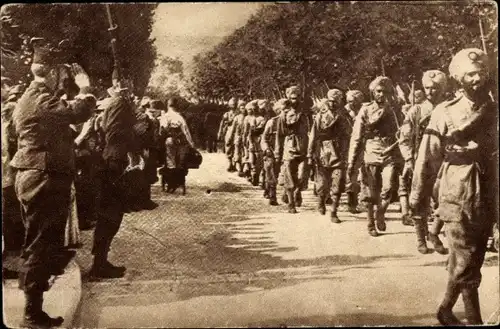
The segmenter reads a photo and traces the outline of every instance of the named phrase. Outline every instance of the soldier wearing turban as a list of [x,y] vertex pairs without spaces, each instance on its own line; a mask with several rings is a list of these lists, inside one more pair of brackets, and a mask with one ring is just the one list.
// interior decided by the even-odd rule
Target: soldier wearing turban
[[269,198],[269,204],[274,206],[278,205],[276,196],[276,192],[278,180],[278,176],[280,172],[280,166],[279,162],[275,161],[274,152],[278,119],[281,113],[287,110],[290,104],[288,99],[280,99],[274,104],[273,108],[275,116],[270,118],[266,123],[260,142],[263,153],[263,166],[265,191],[264,196]]
[[[377,228],[381,231],[386,231],[385,213],[390,202],[394,187],[394,181],[396,173],[396,167],[400,156],[398,150],[390,147],[397,141],[396,134],[402,119],[400,111],[395,111],[391,101],[393,91],[391,79],[380,76],[370,83],[369,88],[375,101],[363,104],[356,118],[350,143],[348,162],[348,175],[352,182],[355,170],[362,154],[364,154],[362,170],[363,188],[363,194],[362,199],[365,203],[367,209],[368,225],[368,231],[371,236],[378,236]],[[374,205],[378,206],[374,215]]]
[[219,127],[217,136],[219,141],[223,141],[225,154],[226,154],[229,164],[227,170],[229,172],[233,172],[236,170],[232,159],[234,152],[234,145],[227,142],[231,134],[229,129],[232,125],[233,121],[237,114],[237,101],[235,97],[232,97],[228,102],[227,107],[230,109],[224,113]]
[[316,187],[318,202],[318,211],[324,216],[326,209],[325,203],[329,193],[332,199],[331,221],[336,224],[341,222],[337,215],[337,209],[340,201],[340,197],[344,190],[346,164],[351,130],[351,126],[347,118],[344,114],[343,101],[343,93],[337,89],[333,89],[328,92],[328,100],[322,102],[319,107],[319,111],[315,116],[309,138],[308,151],[307,155],[310,166],[314,162],[316,167],[314,180]]
[[424,218],[429,210],[429,195],[434,195],[438,202],[438,216],[444,221],[449,250],[447,267],[449,274],[445,296],[438,309],[437,317],[442,325],[462,325],[452,311],[453,307],[461,293],[463,299],[467,321],[471,325],[482,324],[478,291],[481,280],[480,270],[484,260],[488,240],[493,224],[498,218],[498,149],[497,142],[498,105],[489,97],[487,85],[488,72],[486,54],[478,49],[470,48],[459,51],[452,59],[449,68],[450,74],[460,85],[463,90],[454,100],[442,102],[433,110],[419,148],[414,169],[410,199],[410,204],[415,216]]
[[243,161],[244,165],[243,171],[249,182],[254,183],[252,179],[251,171],[250,154],[251,153],[250,148],[250,137],[251,131],[255,125],[256,121],[256,115],[258,111],[258,100],[256,99],[247,103],[245,107],[247,112],[246,116],[243,123],[243,133],[244,157]]
[[[409,204],[408,197],[410,192],[411,178],[411,174],[414,168],[414,164],[422,137],[435,107],[445,100],[447,89],[447,78],[445,74],[438,70],[430,70],[425,72],[422,77],[422,85],[424,89],[426,98],[423,102],[417,103],[412,107],[408,111],[400,131],[399,147],[405,163],[402,174],[399,177],[399,186],[398,193],[400,201],[402,213],[402,221],[403,225],[415,225],[419,253],[425,253],[429,252],[426,245],[427,227],[427,218],[416,218],[413,222],[410,217],[409,212]],[[434,229],[430,236],[436,251],[442,254],[447,253],[437,234],[442,229],[438,223],[442,223],[437,217],[434,225]]]
[[226,149],[232,146],[234,151],[233,150],[233,154],[232,161],[234,165],[234,169],[238,171],[238,176],[244,177],[243,166],[244,146],[243,135],[244,123],[244,119],[246,115],[246,102],[240,99],[237,104],[237,110],[239,113],[232,119],[232,124],[228,130],[228,137],[226,140]]
[[311,126],[309,114],[301,109],[299,101],[299,88],[295,86],[286,89],[286,96],[290,103],[291,110],[279,116],[277,124],[277,130],[275,151],[275,158],[284,165],[281,169],[283,173],[283,184],[285,189],[286,197],[283,201],[288,201],[289,213],[297,213],[296,208],[302,206],[302,198],[301,191],[307,188],[307,184],[309,179],[309,171],[306,159],[308,142],[308,134]]

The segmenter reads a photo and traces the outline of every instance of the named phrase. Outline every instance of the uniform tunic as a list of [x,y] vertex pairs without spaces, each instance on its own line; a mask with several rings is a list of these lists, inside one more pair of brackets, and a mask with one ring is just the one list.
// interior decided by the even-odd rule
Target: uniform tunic
[[181,169],[185,170],[186,168],[185,158],[190,148],[195,146],[194,145],[192,138],[185,120],[179,113],[171,110],[170,110],[160,118],[160,125],[162,128],[162,133],[165,139],[166,156],[165,161],[165,167],[169,169]]
[[315,159],[316,169],[315,181],[317,194],[325,198],[329,191],[333,195],[339,195],[343,192],[345,176],[345,164],[347,160],[351,127],[348,120],[344,114],[333,111],[326,110],[316,114],[309,137],[308,158]]
[[[434,106],[430,101],[426,100],[423,103],[415,105],[408,110],[400,130],[399,148],[404,161],[415,160],[417,156],[418,149],[423,136],[423,134],[429,122]],[[407,178],[400,176],[399,181],[398,196],[407,196],[409,193],[411,183]]]
[[262,168],[263,155],[260,141],[266,122],[265,118],[260,115],[255,117],[249,121],[248,142],[249,157],[249,161],[250,167],[253,173],[258,175]]
[[232,159],[234,152],[234,145],[228,141],[231,138],[233,121],[236,116],[235,111],[231,110],[223,114],[223,116],[220,125],[218,135],[219,140],[223,139],[225,145],[225,149],[226,155],[228,159]]
[[243,133],[244,125],[244,121],[245,115],[241,113],[234,117],[231,128],[229,129],[230,133],[229,137],[227,140],[229,145],[231,145],[234,147],[233,152],[233,161],[241,164],[243,160],[244,156]]
[[307,166],[305,160],[307,155],[308,139],[308,135],[310,128],[310,121],[306,113],[292,109],[287,112],[280,114],[277,120],[277,128],[275,148],[275,158],[283,162],[283,184],[285,189],[294,190],[299,189],[304,191],[307,187],[309,176],[309,171],[298,166]]
[[498,139],[498,106],[486,96],[482,102],[474,103],[462,94],[454,100],[442,103],[436,107],[431,116],[429,124],[425,132],[419,149],[415,167],[410,198],[410,203],[417,214],[424,214],[428,208],[428,196],[433,193],[439,204],[439,216],[446,224],[446,234],[450,251],[448,265],[450,280],[462,287],[478,288],[481,280],[480,269],[484,260],[487,242],[492,224],[498,217],[498,149],[496,143]]
[[19,100],[13,114],[13,120],[18,137],[18,149],[10,165],[18,169],[15,184],[16,193],[21,204],[24,224],[26,230],[20,279],[20,287],[26,292],[42,292],[48,289],[48,281],[53,267],[58,265],[56,256],[64,246],[64,236],[70,202],[71,185],[74,177],[75,166],[74,157],[74,142],[70,125],[85,121],[89,117],[91,108],[95,106],[95,98],[78,99],[69,104],[59,99],[43,82],[33,81]]
[[279,172],[279,163],[275,161],[274,155],[274,151],[277,127],[278,116],[271,118],[267,121],[262,134],[261,141],[261,148],[263,151],[263,162],[264,180],[266,189],[276,188],[277,183],[277,179]]
[[400,157],[399,150],[395,149],[384,155],[385,150],[396,141],[396,134],[399,123],[402,119],[390,105],[385,105],[383,108],[374,101],[369,103],[363,104],[357,116],[354,124],[350,142],[349,159],[349,165],[355,165],[362,151],[364,153],[362,171],[362,201],[374,203],[378,203],[380,199],[387,200],[391,198],[394,186],[394,181],[396,173],[395,166]]

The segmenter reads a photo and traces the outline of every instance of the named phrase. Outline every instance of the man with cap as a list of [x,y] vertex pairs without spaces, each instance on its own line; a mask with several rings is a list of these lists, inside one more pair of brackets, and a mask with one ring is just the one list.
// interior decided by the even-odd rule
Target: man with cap
[[250,132],[252,128],[255,124],[256,117],[256,113],[258,110],[258,106],[257,104],[258,100],[253,100],[249,102],[245,106],[247,114],[244,119],[243,126],[243,144],[244,146],[243,171],[249,182],[252,182],[250,156]]
[[[373,95],[374,101],[364,104],[356,117],[350,142],[347,173],[352,181],[356,172],[355,165],[363,153],[363,163],[362,186],[363,192],[362,200],[365,204],[367,210],[368,230],[371,236],[378,236],[377,228],[380,232],[386,230],[385,213],[390,203],[394,187],[394,181],[396,177],[396,165],[400,157],[399,150],[391,146],[397,141],[396,134],[402,121],[401,113],[395,110],[391,101],[393,94],[393,85],[390,79],[381,75],[370,83],[369,90]],[[374,206],[378,207],[374,215]]]
[[228,170],[230,172],[235,172],[235,165],[232,160],[234,152],[234,145],[226,141],[232,134],[230,130],[232,126],[233,121],[237,114],[237,102],[236,98],[232,97],[228,102],[228,106],[229,110],[223,114],[222,120],[221,120],[218,132],[218,140],[223,142],[224,146],[224,150],[228,159],[229,163]]
[[244,144],[243,138],[244,120],[246,116],[246,102],[240,99],[237,104],[237,108],[239,112],[233,119],[231,127],[228,130],[229,134],[226,140],[226,150],[232,145],[233,149],[233,156],[232,160],[234,167],[238,172],[238,177],[244,177],[245,175],[243,170]]
[[126,268],[112,265],[108,260],[108,255],[112,241],[119,229],[126,209],[127,197],[126,188],[122,184],[127,166],[135,166],[141,162],[140,147],[133,128],[136,122],[133,103],[127,88],[121,86],[120,82],[115,80],[113,86],[107,90],[110,96],[101,124],[105,142],[103,152],[102,189],[102,196],[99,207],[99,214],[94,233],[92,253],[94,257],[90,275],[97,278],[116,278],[123,277]]
[[49,289],[49,279],[52,274],[60,271],[58,262],[64,246],[64,236],[70,202],[70,192],[75,170],[74,157],[74,142],[70,125],[86,121],[95,105],[95,97],[89,93],[90,84],[88,76],[78,64],[72,64],[73,79],[79,88],[79,94],[73,102],[65,102],[55,95],[60,84],[58,70],[64,59],[58,50],[38,43],[33,44],[34,54],[31,70],[34,79],[20,98],[13,114],[13,121],[18,138],[18,149],[11,162],[11,166],[17,169],[15,184],[16,193],[22,207],[22,214],[26,229],[20,277],[20,287],[25,293],[25,308],[22,326],[30,328],[60,326],[63,322],[62,317],[52,318],[42,311],[43,293]]
[[270,118],[266,123],[261,139],[261,148],[263,151],[263,166],[265,185],[265,194],[269,199],[269,204],[274,206],[278,205],[276,196],[277,180],[280,168],[279,163],[275,161],[274,154],[275,141],[276,139],[277,123],[279,115],[289,106],[289,101],[286,99],[280,99],[274,104],[273,109],[276,116]]
[[314,179],[318,196],[318,211],[323,215],[326,213],[325,204],[328,194],[332,196],[332,202],[331,221],[336,224],[341,222],[337,215],[337,209],[340,201],[340,197],[343,192],[345,179],[345,173],[351,128],[347,115],[344,114],[343,101],[344,94],[339,89],[333,89],[328,92],[328,99],[322,101],[319,107],[319,111],[315,116],[309,137],[309,141],[307,157],[310,165],[316,164],[316,174]]
[[[350,177],[346,176],[346,181],[345,190],[347,197],[348,211],[354,214],[359,213],[357,208],[358,202],[358,196],[360,189],[359,183],[362,179],[361,178],[361,170],[359,170],[361,163],[357,163],[359,164],[355,164],[355,172],[359,172],[358,177],[355,181],[351,181]],[[349,116],[349,121],[352,127],[354,125],[355,119],[359,111],[363,104],[364,96],[362,92],[358,90],[350,90],[346,92],[346,102],[345,109]]]
[[481,280],[481,268],[484,260],[488,238],[494,221],[498,220],[498,137],[498,105],[490,98],[488,85],[489,72],[487,55],[479,49],[470,48],[459,51],[452,59],[449,66],[450,76],[455,79],[463,90],[455,99],[439,104],[433,111],[428,125],[424,133],[415,163],[410,198],[410,205],[415,215],[424,218],[429,210],[429,195],[433,194],[437,197],[439,217],[444,221],[449,250],[447,268],[449,273],[445,296],[438,309],[437,317],[442,325],[458,325],[462,324],[453,313],[452,309],[461,293],[468,325],[478,325],[483,323],[480,310],[478,290]]
[[[411,177],[421,140],[425,130],[429,122],[432,112],[436,106],[445,100],[447,85],[447,78],[445,74],[437,69],[424,72],[422,79],[422,83],[427,99],[420,103],[415,105],[409,109],[400,130],[399,145],[402,157],[405,162],[402,174],[399,177],[399,184],[398,193],[401,205],[403,225],[413,225],[409,212],[409,197],[411,181]],[[422,218],[416,217],[413,219],[417,236],[418,248],[419,252],[424,253],[429,253],[426,245],[427,227],[427,218]],[[434,245],[435,250],[441,254],[448,253],[439,239],[438,235],[443,225],[439,218],[436,218],[433,232],[431,241]]]
[[257,186],[259,183],[259,179],[263,164],[263,156],[260,141],[261,136],[263,132],[266,122],[263,112],[267,103],[265,100],[260,100],[255,102],[256,105],[255,108],[254,118],[248,121],[248,129],[247,133],[249,161],[248,162],[250,166],[251,181],[252,185]]
[[286,93],[287,99],[289,100],[291,109],[278,118],[275,149],[275,158],[278,162],[283,164],[283,183],[288,200],[288,209],[289,213],[297,213],[296,208],[301,206],[302,202],[301,190],[306,189],[309,178],[309,173],[307,170],[307,160],[308,134],[311,126],[308,114],[302,111],[299,101],[299,88],[295,86],[287,88]]

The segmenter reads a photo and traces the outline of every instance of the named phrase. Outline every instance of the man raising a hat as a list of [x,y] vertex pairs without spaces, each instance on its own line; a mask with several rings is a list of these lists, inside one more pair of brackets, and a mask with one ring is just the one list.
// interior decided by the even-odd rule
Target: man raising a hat
[[481,316],[478,289],[481,282],[481,268],[484,260],[488,239],[494,221],[498,220],[498,129],[498,104],[494,103],[488,94],[488,57],[481,49],[469,48],[460,51],[453,57],[449,66],[450,76],[457,81],[463,90],[455,99],[439,104],[433,111],[428,125],[424,133],[415,164],[410,197],[410,205],[415,215],[423,217],[428,211],[428,196],[434,193],[437,198],[439,207],[438,214],[444,222],[449,249],[449,255],[447,267],[449,273],[445,296],[438,309],[437,318],[442,325],[462,325],[461,321],[451,311],[461,293],[468,325],[478,325],[483,323]]
[[96,103],[95,97],[87,92],[90,86],[88,76],[78,64],[72,64],[73,78],[80,91],[74,102],[67,103],[55,96],[59,85],[57,67],[63,60],[58,52],[45,46],[34,44],[34,57],[31,69],[34,79],[19,100],[13,114],[13,121],[18,137],[18,149],[10,165],[17,169],[15,185],[16,193],[22,207],[22,212],[26,230],[20,277],[20,288],[24,290],[26,297],[23,326],[32,327],[44,326],[49,327],[62,325],[62,317],[52,318],[42,311],[43,293],[49,289],[48,279],[57,269],[55,262],[64,246],[64,235],[70,200],[70,192],[75,168],[73,152],[74,143],[70,125],[83,122],[88,119]]

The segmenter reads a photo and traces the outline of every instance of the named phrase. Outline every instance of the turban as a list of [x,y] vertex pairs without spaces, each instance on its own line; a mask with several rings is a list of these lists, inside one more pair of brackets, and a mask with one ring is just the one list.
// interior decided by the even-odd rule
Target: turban
[[332,101],[337,100],[341,100],[343,97],[343,92],[338,89],[332,89],[327,92],[327,96],[328,100]]
[[422,83],[424,86],[427,82],[431,82],[435,84],[440,85],[441,88],[446,88],[447,84],[447,79],[446,74],[438,70],[431,70],[424,72],[424,73],[422,77]]
[[260,108],[264,108],[268,103],[269,102],[265,99],[262,99],[258,101],[258,107]]
[[243,100],[239,100],[237,104],[238,109],[239,108],[246,105],[246,102]]
[[252,110],[256,109],[257,105],[257,100],[253,100],[249,102],[248,102],[245,107],[246,110]]
[[151,100],[149,97],[143,97],[141,101],[140,106],[143,107],[148,106],[150,104]]
[[287,98],[292,98],[293,96],[298,97],[300,92],[300,91],[299,87],[295,86],[293,86],[288,88],[287,88],[285,93]]
[[362,102],[364,97],[362,92],[358,90],[350,90],[346,92],[346,98],[348,99],[353,98],[351,99],[357,100],[360,102]]
[[474,63],[486,68],[487,63],[487,56],[482,50],[475,48],[468,48],[460,51],[453,57],[451,61],[449,66],[449,70],[450,76],[459,82],[461,82],[462,78],[468,71],[473,69]]
[[379,76],[376,78],[370,83],[369,88],[370,92],[373,92],[378,86],[382,86],[391,91],[392,91],[393,86],[392,81],[387,77],[383,76]]
[[233,107],[236,105],[237,101],[235,97],[232,97],[228,102],[228,104],[227,105],[232,108]]

